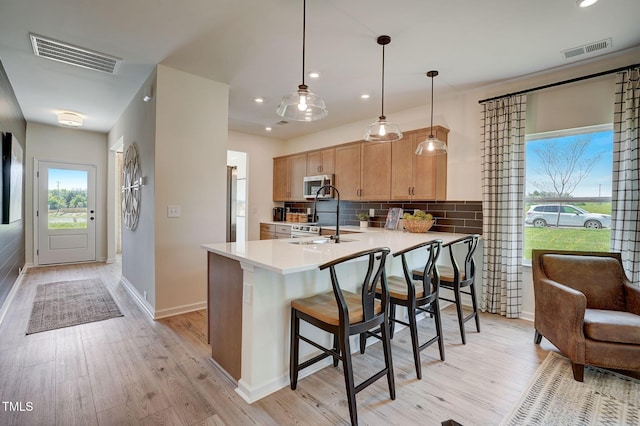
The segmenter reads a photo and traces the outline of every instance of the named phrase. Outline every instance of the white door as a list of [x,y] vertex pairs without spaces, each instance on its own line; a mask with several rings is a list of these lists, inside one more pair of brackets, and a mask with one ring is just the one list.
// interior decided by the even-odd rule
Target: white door
[[95,261],[95,225],[96,221],[95,206],[95,180],[96,166],[39,161],[37,169],[38,201],[37,217],[38,229],[38,241],[37,250],[38,264],[42,265],[91,261]]

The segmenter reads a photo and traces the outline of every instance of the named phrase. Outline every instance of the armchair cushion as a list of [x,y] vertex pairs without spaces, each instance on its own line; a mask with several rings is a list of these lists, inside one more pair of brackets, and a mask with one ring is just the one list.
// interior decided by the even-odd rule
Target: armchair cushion
[[608,257],[604,257],[558,254],[544,254],[544,273],[548,279],[564,284],[584,294],[587,300],[587,308],[594,309],[625,311],[626,307],[624,290],[621,284],[627,278],[622,274],[618,259]]
[[640,345],[640,316],[627,312],[606,310],[586,309],[584,319],[584,327],[585,337],[595,340],[607,342],[633,344]]

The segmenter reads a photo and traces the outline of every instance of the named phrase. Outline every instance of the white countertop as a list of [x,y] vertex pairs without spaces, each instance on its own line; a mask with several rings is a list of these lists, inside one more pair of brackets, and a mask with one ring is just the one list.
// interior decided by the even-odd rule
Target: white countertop
[[[288,274],[315,269],[320,265],[329,261],[363,250],[375,247],[389,247],[392,253],[422,242],[440,238],[445,243],[466,236],[462,234],[436,232],[418,233],[384,230],[380,228],[365,228],[353,227],[367,232],[345,234],[340,238],[344,241],[338,244],[332,243],[300,245],[290,243],[294,241],[307,241],[316,240],[323,237],[309,237],[297,239],[280,239],[251,241],[231,243],[220,243],[202,244],[202,248],[210,252],[217,254],[281,274]],[[344,230],[350,230],[348,226],[344,226]]]

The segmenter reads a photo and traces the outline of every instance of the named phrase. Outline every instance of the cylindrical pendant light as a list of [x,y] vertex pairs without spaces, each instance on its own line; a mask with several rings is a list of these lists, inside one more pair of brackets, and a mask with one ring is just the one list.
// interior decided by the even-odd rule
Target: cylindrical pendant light
[[384,92],[385,50],[385,45],[389,44],[391,40],[390,36],[386,35],[382,35],[377,38],[377,43],[382,46],[382,103],[381,114],[377,121],[369,125],[369,126],[364,136],[364,141],[381,142],[394,141],[402,139],[402,132],[397,124],[388,122],[384,114]]
[[284,96],[277,109],[277,114],[282,117],[290,120],[299,121],[313,121],[321,119],[328,115],[328,111],[323,99],[308,90],[308,86],[304,82],[305,77],[306,29],[306,0],[303,0],[303,21],[302,76],[302,84],[299,85],[297,91],[291,94]]

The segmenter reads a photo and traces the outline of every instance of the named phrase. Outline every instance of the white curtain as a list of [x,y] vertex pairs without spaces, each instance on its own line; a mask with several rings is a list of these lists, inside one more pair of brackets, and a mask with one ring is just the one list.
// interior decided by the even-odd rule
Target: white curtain
[[483,288],[482,309],[511,318],[517,318],[521,315],[522,302],[523,213],[525,162],[525,135],[526,95],[518,95],[483,103],[482,143],[483,235],[484,258],[482,267],[483,279]]
[[637,67],[618,73],[616,81],[614,120],[613,186],[612,200],[611,251],[621,252],[624,268],[630,280],[636,284],[640,283],[640,219],[639,215],[640,203],[640,150],[639,145],[640,123],[640,68]]

